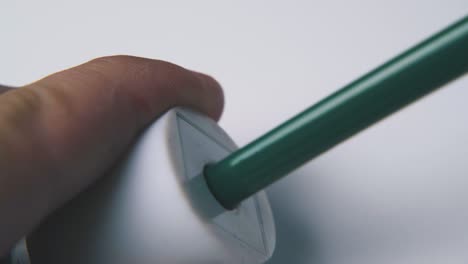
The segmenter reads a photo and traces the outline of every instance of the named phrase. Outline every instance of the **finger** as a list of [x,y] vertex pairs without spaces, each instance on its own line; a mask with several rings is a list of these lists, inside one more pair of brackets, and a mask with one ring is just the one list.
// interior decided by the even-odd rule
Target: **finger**
[[0,94],[1,94],[10,90],[14,88],[3,85],[0,85]]
[[208,76],[192,72],[170,63],[133,57],[119,56],[98,59],[59,73],[54,74],[28,86],[7,93],[0,97],[0,216],[0,256],[16,240],[29,231],[43,218],[89,184],[111,166],[139,131],[167,109],[177,105],[182,105],[194,108],[215,119],[219,118],[222,110],[223,100],[222,92],[217,82]]

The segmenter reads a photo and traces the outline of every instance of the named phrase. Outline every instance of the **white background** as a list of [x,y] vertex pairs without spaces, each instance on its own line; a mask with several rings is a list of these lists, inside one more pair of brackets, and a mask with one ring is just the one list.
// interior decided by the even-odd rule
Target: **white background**
[[[102,55],[127,54],[162,59],[214,75],[224,87],[227,103],[221,124],[241,146],[393,56],[468,13],[468,0],[409,1],[405,0],[381,1],[170,1],[26,1],[0,0],[0,84],[22,85],[54,72]],[[278,228],[277,250],[271,263],[317,263],[321,264],[380,263],[468,263],[468,102],[468,80],[465,76],[314,160],[269,189]]]

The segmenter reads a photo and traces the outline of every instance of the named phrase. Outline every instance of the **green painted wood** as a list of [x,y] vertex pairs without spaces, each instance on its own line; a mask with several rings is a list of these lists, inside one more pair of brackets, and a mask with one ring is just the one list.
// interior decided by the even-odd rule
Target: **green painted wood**
[[467,72],[468,68],[468,16],[459,21],[346,86],[289,120],[222,160],[205,168],[205,176],[212,193],[225,208],[231,209],[244,199],[283,177],[296,168],[382,119]]

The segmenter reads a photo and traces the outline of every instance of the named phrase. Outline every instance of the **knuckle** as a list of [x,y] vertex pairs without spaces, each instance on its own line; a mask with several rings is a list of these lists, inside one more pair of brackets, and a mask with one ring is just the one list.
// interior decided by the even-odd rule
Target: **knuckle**
[[145,58],[127,55],[113,55],[111,56],[107,56],[96,58],[88,62],[88,64],[101,66],[102,67],[111,67],[114,69],[124,69],[130,73],[135,72],[153,72],[157,74],[157,72],[169,72],[180,71],[181,67],[166,61]]
[[29,153],[28,150],[32,147],[34,139],[30,137],[26,137],[25,134],[36,130],[37,126],[37,117],[42,108],[40,95],[32,89],[22,88],[18,88],[13,91],[2,96],[0,102],[0,146],[13,155],[13,153]]
[[88,64],[112,64],[110,65],[117,64],[127,63],[131,60],[130,58],[132,57],[125,55],[113,55],[111,56],[106,56],[95,58],[89,61]]
[[127,55],[113,55],[109,56],[106,56],[100,57],[93,59],[87,63],[95,64],[110,65],[116,66],[117,65],[130,67],[129,66],[137,65],[143,63],[153,62],[158,63],[163,63],[163,61],[153,60],[140,57],[133,56]]
[[39,93],[33,89],[24,87],[22,88],[18,88],[12,93],[6,94],[2,99],[0,111],[2,114],[0,115],[4,122],[6,122],[12,125],[16,126],[30,118],[31,115],[40,111],[41,105],[41,99]]

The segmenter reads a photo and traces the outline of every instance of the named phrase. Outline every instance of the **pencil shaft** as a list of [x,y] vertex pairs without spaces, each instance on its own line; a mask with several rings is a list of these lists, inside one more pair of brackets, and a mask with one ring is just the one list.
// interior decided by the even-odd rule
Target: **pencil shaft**
[[452,80],[468,72],[468,16],[360,78],[267,133],[246,146],[236,151],[223,160],[206,168],[205,175],[208,184],[215,197],[227,208],[231,209],[244,199],[269,185],[303,164],[387,116]]

